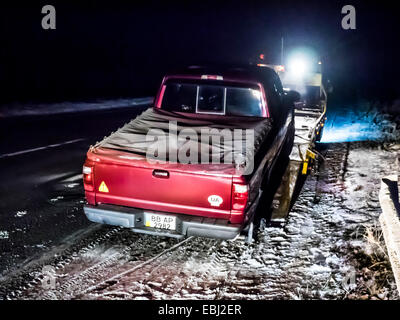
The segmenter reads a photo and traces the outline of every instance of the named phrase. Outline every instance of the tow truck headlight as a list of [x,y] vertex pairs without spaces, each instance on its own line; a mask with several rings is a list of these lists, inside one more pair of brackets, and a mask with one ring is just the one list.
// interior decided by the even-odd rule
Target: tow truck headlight
[[292,50],[289,54],[287,60],[287,72],[290,78],[301,78],[305,76],[309,73],[312,73],[316,71],[317,62],[319,61],[318,57],[316,53],[312,48],[308,47],[299,47]]
[[301,58],[293,58],[293,59],[289,61],[288,68],[288,69],[294,76],[298,77],[302,77],[308,70],[308,64],[306,60]]

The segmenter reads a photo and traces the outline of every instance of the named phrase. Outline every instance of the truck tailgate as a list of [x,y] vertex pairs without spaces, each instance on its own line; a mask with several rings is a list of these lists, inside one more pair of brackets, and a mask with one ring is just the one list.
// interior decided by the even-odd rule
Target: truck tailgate
[[94,168],[95,194],[96,203],[112,204],[158,211],[197,215],[213,218],[230,219],[232,183],[232,176],[226,175],[215,175],[189,171],[191,165],[183,165],[184,170],[171,169],[171,166],[157,164],[153,166],[143,161],[128,161],[124,163],[113,162],[98,157]]

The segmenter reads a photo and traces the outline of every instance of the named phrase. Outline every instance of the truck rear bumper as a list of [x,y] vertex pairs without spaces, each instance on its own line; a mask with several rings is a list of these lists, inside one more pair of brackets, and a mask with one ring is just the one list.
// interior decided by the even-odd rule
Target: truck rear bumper
[[[174,231],[145,227],[145,211],[141,209],[132,208],[120,206],[102,204],[94,206],[88,204],[84,206],[84,213],[90,221],[98,223],[120,226],[132,229],[135,232],[161,236],[165,236],[177,238],[183,238],[187,236],[194,236],[215,238],[222,239],[233,239],[242,231],[242,224],[230,224],[228,220],[207,218],[196,216],[159,212],[152,212],[153,213],[171,215],[176,217],[176,230]],[[146,210],[147,213],[152,211]]]

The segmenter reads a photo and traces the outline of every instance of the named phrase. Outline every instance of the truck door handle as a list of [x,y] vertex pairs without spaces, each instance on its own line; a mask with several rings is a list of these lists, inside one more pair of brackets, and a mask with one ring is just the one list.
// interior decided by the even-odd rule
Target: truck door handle
[[169,172],[165,170],[162,170],[157,169],[153,170],[153,173],[152,173],[154,177],[168,179],[169,177]]

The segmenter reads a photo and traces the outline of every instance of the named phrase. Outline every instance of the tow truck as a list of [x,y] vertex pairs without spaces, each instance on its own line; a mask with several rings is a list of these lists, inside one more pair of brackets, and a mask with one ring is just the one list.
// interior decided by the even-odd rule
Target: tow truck
[[317,143],[321,140],[326,119],[327,105],[327,92],[323,84],[321,62],[320,60],[307,72],[298,72],[295,70],[287,70],[284,65],[264,64],[263,61],[257,63],[257,67],[266,67],[274,69],[280,77],[285,91],[295,90],[299,92],[301,96],[299,101],[295,102],[294,117],[295,115],[295,136],[293,148],[289,157],[289,162],[278,189],[274,195],[269,222],[274,224],[279,224],[285,221],[300,192],[304,182],[317,160],[321,160],[321,155],[317,152],[316,147]]

